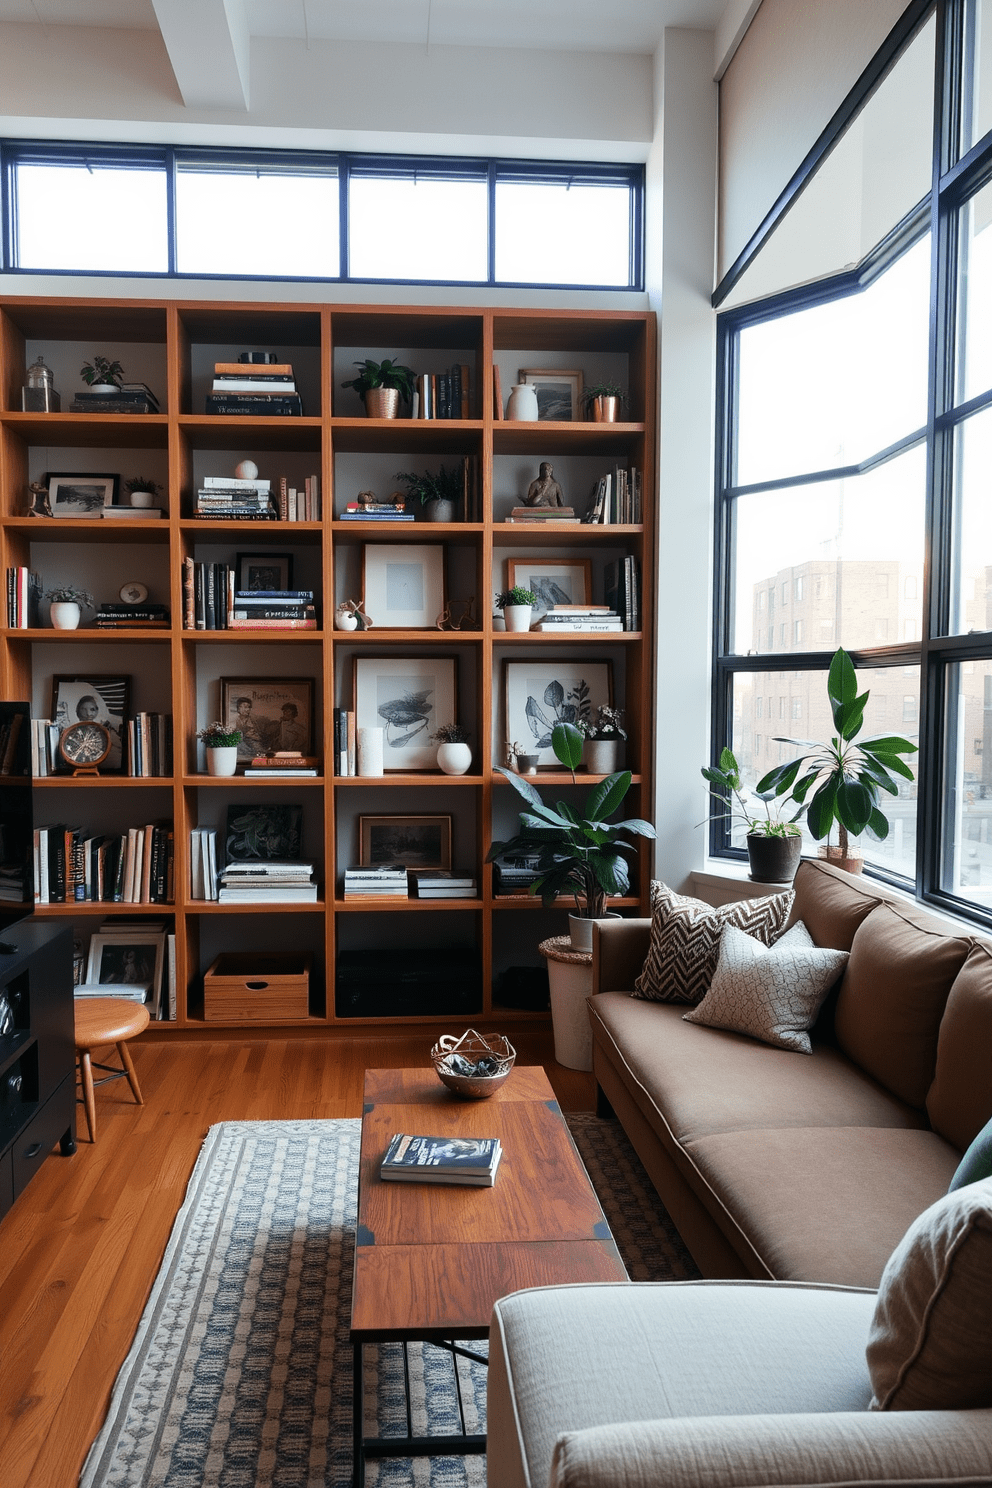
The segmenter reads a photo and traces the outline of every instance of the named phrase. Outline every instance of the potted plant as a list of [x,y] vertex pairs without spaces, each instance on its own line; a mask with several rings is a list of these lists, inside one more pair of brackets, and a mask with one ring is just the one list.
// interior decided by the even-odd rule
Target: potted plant
[[240,730],[217,720],[198,732],[197,737],[204,744],[206,753],[207,773],[216,776],[232,776],[236,773],[238,753],[238,748],[243,736]]
[[614,422],[618,419],[621,407],[627,404],[627,392],[616,382],[602,382],[590,386],[584,390],[582,396],[587,412],[591,414],[594,422]]
[[77,629],[80,622],[82,606],[94,607],[93,596],[87,591],[72,585],[57,586],[45,592],[45,597],[50,603],[50,617],[53,628],[64,630]]
[[364,401],[368,417],[397,418],[400,398],[407,402],[412,400],[414,373],[412,369],[388,358],[380,362],[367,358],[362,360],[356,360],[355,365],[362,369],[358,376],[342,382],[342,386],[353,388]]
[[395,477],[407,486],[407,500],[417,500],[421,503],[424,520],[430,522],[449,522],[455,520],[456,504],[463,496],[463,478],[461,469],[453,467],[449,470],[442,464],[437,472],[426,471],[422,473],[408,472],[397,473]]
[[467,772],[472,762],[472,755],[468,741],[469,735],[467,730],[459,724],[453,723],[439,726],[431,736],[431,740],[438,743],[437,760],[438,766],[444,773],[452,775],[461,775]]
[[495,605],[503,614],[506,632],[525,632],[529,630],[531,622],[532,608],[538,596],[532,591],[519,585],[507,590],[495,594]]
[[[510,841],[493,843],[486,857],[489,862],[507,853],[539,853],[536,877],[528,892],[540,895],[545,907],[552,907],[560,894],[574,895],[575,911],[569,915],[573,949],[591,949],[591,921],[605,917],[608,896],[623,896],[630,884],[624,853],[634,850],[631,844],[621,840],[624,833],[653,839],[656,834],[650,823],[636,818],[612,823],[608,820],[620,807],[631,785],[631,772],[613,773],[594,786],[583,803],[581,816],[566,802],[546,807],[534,785],[506,768],[496,767],[524,799],[530,809],[520,813],[520,833]],[[583,737],[577,726],[559,722],[552,731],[552,747],[558,761],[571,771],[573,780],[582,757]]]
[[85,363],[80,370],[80,376],[93,392],[111,394],[119,392],[124,373],[123,365],[117,360],[113,360],[97,355],[90,361]]
[[528,752],[526,748],[515,741],[508,741],[506,745],[506,760],[509,767],[519,774],[536,775],[538,768],[539,756],[537,752]]
[[703,767],[701,774],[710,784],[710,795],[726,808],[722,815],[724,819],[741,821],[745,824],[750,876],[755,881],[763,883],[790,883],[795,875],[801,854],[802,842],[801,829],[797,822],[802,813],[801,806],[790,820],[783,820],[777,809],[773,810],[770,803],[783,792],[768,788],[757,788],[751,793],[764,804],[764,816],[756,815],[745,795],[737,760],[730,748],[723,748],[718,767]]
[[590,773],[605,775],[617,770],[622,743],[628,738],[623,727],[624,711],[601,704],[595,720],[580,720],[577,724],[585,739],[585,762]]
[[161,489],[160,484],[151,479],[139,475],[125,480],[124,484],[132,507],[143,508],[150,508],[154,503],[155,497]]
[[[840,647],[831,660],[827,680],[827,691],[836,732],[827,743],[777,738],[776,742],[806,745],[799,757],[773,769],[758,783],[757,794],[783,795],[791,791],[791,799],[805,808],[807,825],[814,840],[828,839],[822,854],[842,868],[858,873],[863,865],[863,856],[852,853],[849,838],[866,831],[871,839],[881,841],[888,836],[889,824],[879,805],[880,790],[897,797],[899,787],[894,775],[912,782],[915,774],[900,756],[917,752],[917,746],[899,735],[880,736],[855,742],[862,728],[869,691],[858,694],[855,668],[848,653]],[[835,821],[838,828],[838,844],[830,845],[829,836]]]

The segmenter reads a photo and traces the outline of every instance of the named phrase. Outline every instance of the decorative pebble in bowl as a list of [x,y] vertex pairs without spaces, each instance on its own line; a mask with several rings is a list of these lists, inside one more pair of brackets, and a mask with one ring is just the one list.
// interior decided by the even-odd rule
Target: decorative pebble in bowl
[[449,1035],[442,1035],[431,1051],[433,1065],[442,1083],[456,1095],[469,1099],[484,1099],[492,1096],[508,1078],[516,1057],[514,1048],[503,1035],[490,1035],[487,1039],[471,1028],[459,1038]]

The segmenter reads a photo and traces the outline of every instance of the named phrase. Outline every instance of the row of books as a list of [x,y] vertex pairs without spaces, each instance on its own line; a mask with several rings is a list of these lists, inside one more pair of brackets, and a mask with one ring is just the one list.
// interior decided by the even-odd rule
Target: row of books
[[58,823],[33,830],[34,902],[41,904],[84,902],[169,903],[174,900],[174,836],[171,822],[159,822],[131,828],[122,834],[91,835],[81,826]]
[[[121,772],[135,778],[159,778],[171,775],[173,768],[173,715],[139,711],[133,718],[125,720],[122,742]],[[31,772],[36,777],[47,777],[68,770],[59,752],[59,739],[63,728],[49,719],[37,718],[30,720],[31,742]],[[116,761],[108,767],[117,770]]]
[[532,627],[534,631],[550,634],[564,632],[606,633],[621,632],[624,628],[622,616],[608,606],[552,605],[539,618]]
[[639,564],[631,554],[607,563],[604,570],[604,598],[622,618],[624,631],[641,631],[641,577]]
[[454,1184],[473,1186],[493,1186],[502,1154],[499,1138],[475,1138],[417,1135],[398,1133],[392,1136],[380,1166],[380,1176],[383,1180]]
[[23,565],[16,565],[6,568],[6,623],[8,628],[15,629],[35,627],[40,623],[40,604],[42,587],[39,575]]
[[641,471],[635,467],[628,468],[618,464],[613,471],[600,477],[588,512],[583,521],[588,524],[617,525],[641,524],[643,520],[642,484]]
[[316,630],[317,622],[313,590],[240,590],[236,588],[236,571],[234,565],[223,563],[207,563],[186,556],[183,561],[184,629],[190,630],[256,629],[261,630]]
[[155,393],[144,382],[126,382],[119,385],[113,393],[97,393],[90,390],[75,392],[69,408],[70,412],[90,414],[147,414],[160,412],[159,402]]
[[435,374],[418,374],[415,379],[412,407],[412,419],[435,420],[466,419],[470,417],[470,367],[465,364],[455,364],[446,372]]
[[376,865],[358,865],[346,867],[343,878],[344,898],[379,897],[432,899],[453,898],[471,898],[477,896],[477,881],[473,875],[458,875],[446,870],[429,870],[409,869],[401,863]]

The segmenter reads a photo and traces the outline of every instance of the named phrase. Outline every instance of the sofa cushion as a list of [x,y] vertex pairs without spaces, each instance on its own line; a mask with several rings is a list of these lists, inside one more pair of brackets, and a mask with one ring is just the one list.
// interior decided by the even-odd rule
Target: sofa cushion
[[846,964],[848,952],[815,947],[802,922],[798,921],[769,948],[732,925],[725,926],[721,936],[718,963],[709,988],[701,1003],[684,1017],[685,1021],[741,1032],[773,1046],[810,1054],[812,1050],[808,1029],[812,1026],[820,1005]]
[[641,973],[634,985],[633,996],[643,999],[698,1004],[708,988],[717,964],[720,936],[725,925],[731,924],[770,946],[784,930],[793,901],[792,891],[754,899],[746,899],[715,907],[697,899],[677,894],[661,881],[651,881],[652,926],[648,954]]
[[794,880],[795,898],[789,924],[801,919],[816,945],[850,951],[854,936],[860,924],[885,897],[884,893],[867,881],[838,869],[819,859],[802,858]]
[[941,1022],[938,1038],[935,1077],[926,1098],[926,1107],[932,1126],[954,1145],[962,1149],[966,1148],[992,1116],[992,945],[983,940],[973,943],[964,964],[952,984]]
[[894,1252],[882,1277],[866,1355],[873,1388],[872,1410],[969,1410],[992,1405],[992,1335],[988,1326],[992,1310],[992,1179],[986,1179],[945,1195],[917,1219]]
[[885,902],[874,908],[857,930],[838,997],[834,1024],[838,1046],[866,1071],[906,1102],[922,1110],[935,1073],[938,1031],[951,986],[971,946],[968,937],[950,934],[941,922],[912,908]]

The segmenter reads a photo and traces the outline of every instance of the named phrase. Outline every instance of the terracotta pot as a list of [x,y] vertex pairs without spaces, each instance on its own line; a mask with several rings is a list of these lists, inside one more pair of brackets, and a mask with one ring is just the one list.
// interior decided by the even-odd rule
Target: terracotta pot
[[366,413],[369,417],[376,418],[394,419],[398,417],[400,396],[398,389],[392,388],[376,388],[368,390],[365,394]]
[[818,851],[818,856],[827,861],[833,866],[853,874],[861,874],[864,867],[864,857],[860,854],[843,855],[839,845],[821,845]]
[[802,837],[797,835],[783,837],[751,834],[747,836],[747,843],[751,880],[762,883],[791,883],[797,870],[802,850]]

